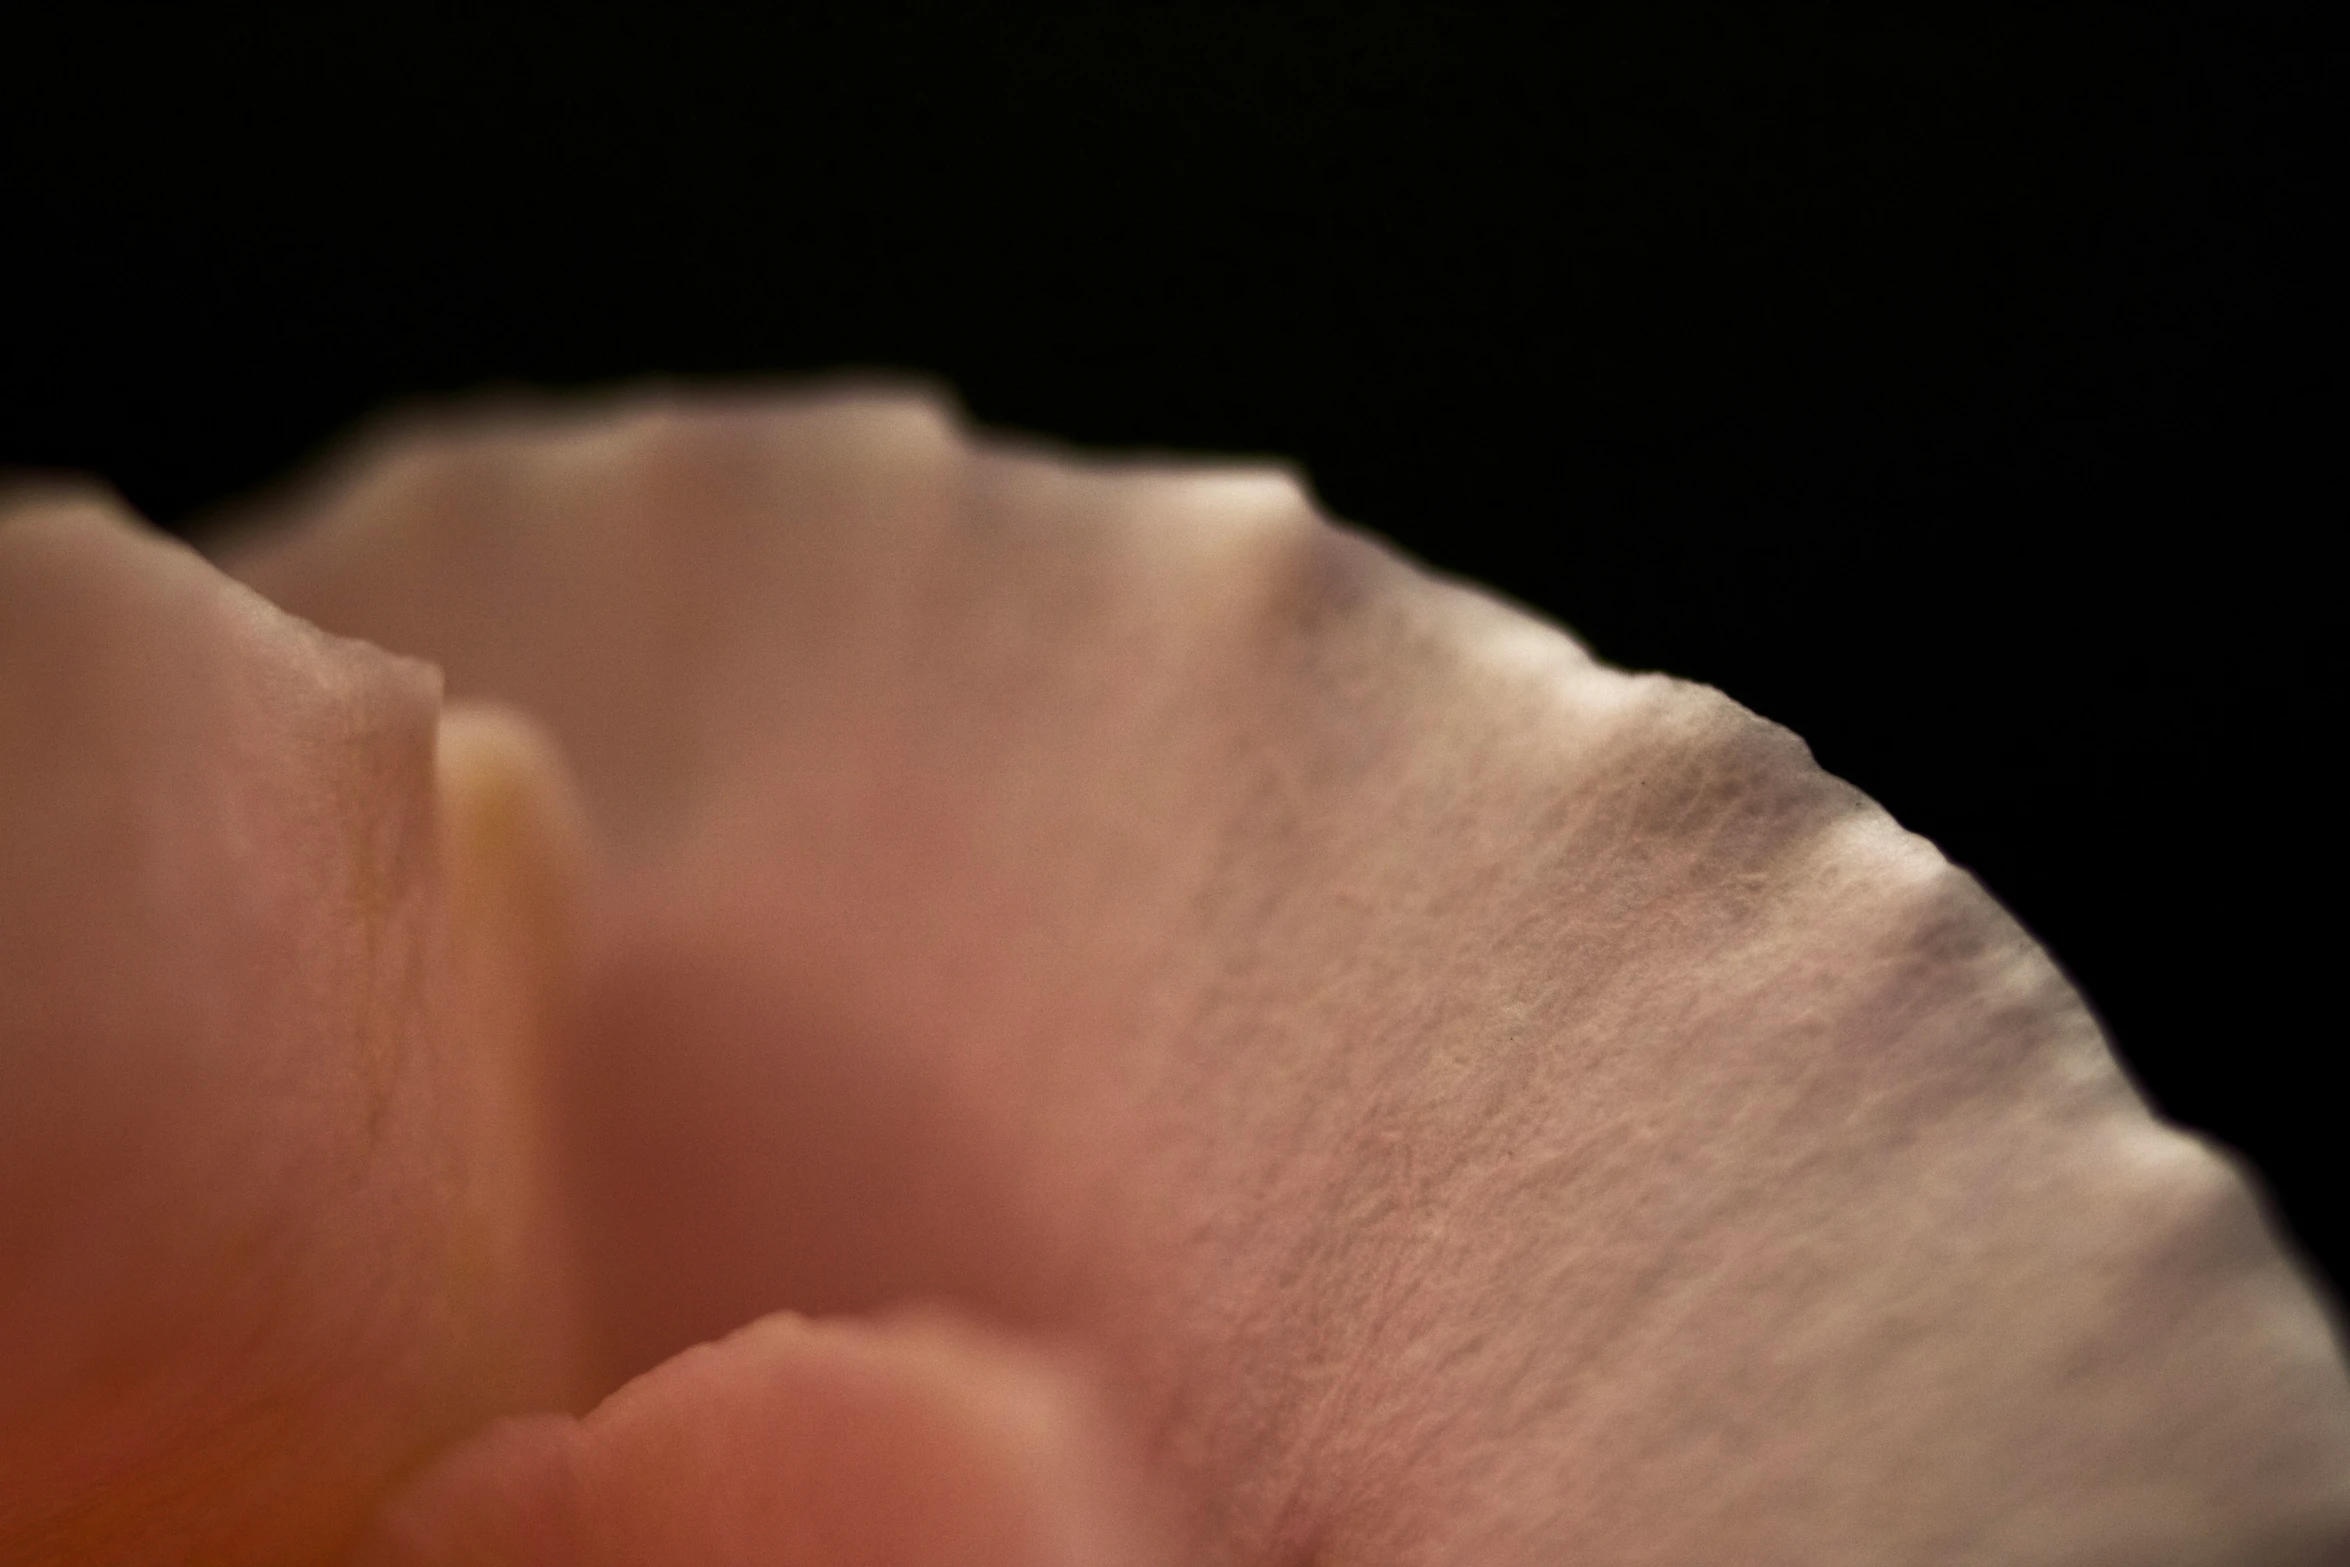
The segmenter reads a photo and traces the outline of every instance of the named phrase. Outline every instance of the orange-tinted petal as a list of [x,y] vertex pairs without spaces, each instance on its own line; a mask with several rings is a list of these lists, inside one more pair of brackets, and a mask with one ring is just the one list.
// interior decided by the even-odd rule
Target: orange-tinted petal
[[296,623],[186,550],[137,531],[100,499],[55,496],[0,524],[0,1559],[10,1563],[308,1564],[342,1543],[405,1469],[493,1412],[561,1403],[578,1375],[569,1267],[548,1182],[540,1052],[550,990],[569,944],[561,805],[544,748],[511,719],[479,714],[442,723],[434,671]]
[[434,1465],[388,1508],[352,1567],[912,1567],[1143,1567],[1155,1559],[1114,1440],[1072,1380],[1046,1360],[946,1319],[873,1326],[772,1317],[668,1361],[620,1390],[584,1420],[557,1415],[501,1422]]
[[1203,1563],[2321,1562],[2350,1549],[2350,1388],[2330,1325],[2228,1163],[2147,1116],[2075,994],[1982,890],[1771,727],[1706,689],[1602,668],[1561,634],[1328,527],[1279,473],[1061,458],[969,439],[923,399],[867,395],[687,400],[484,422],[394,439],[314,497],[309,527],[245,561],[250,578],[300,613],[444,663],[455,689],[520,702],[561,737],[620,872],[601,914],[566,1109],[612,1379],[769,1310],[859,1307],[918,1293],[1081,1335],[1111,1366],[1121,1411],[1186,1495]]

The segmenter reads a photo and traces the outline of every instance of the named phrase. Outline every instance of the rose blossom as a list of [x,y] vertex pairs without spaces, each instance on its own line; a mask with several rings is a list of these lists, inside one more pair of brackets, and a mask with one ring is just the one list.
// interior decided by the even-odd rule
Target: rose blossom
[[1565,635],[1328,525],[1281,472],[1087,458],[969,434],[932,397],[856,388],[484,411],[377,437],[212,566],[81,495],[23,496],[0,545],[0,1562],[1239,1563],[2311,1563],[2350,1560],[2350,1390],[2330,1323],[2227,1160],[2149,1115],[2057,970],[1980,889],[1774,728],[1704,688],[1599,666]]

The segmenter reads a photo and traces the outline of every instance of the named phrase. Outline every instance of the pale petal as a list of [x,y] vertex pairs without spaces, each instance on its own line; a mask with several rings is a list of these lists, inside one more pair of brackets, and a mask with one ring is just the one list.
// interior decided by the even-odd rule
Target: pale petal
[[184,549],[134,529],[100,497],[34,500],[0,526],[0,1562],[313,1564],[350,1537],[401,1472],[493,1413],[575,1397],[579,1351],[542,1124],[544,1023],[566,944],[565,826],[544,750],[514,720],[481,714],[440,723],[438,679],[428,667],[324,636],[282,614]]
[[1326,526],[1282,473],[1073,460],[970,441],[924,399],[865,395],[644,402],[391,436],[316,493],[310,528],[245,561],[252,581],[320,623],[442,661],[456,690],[519,702],[560,735],[620,871],[604,907],[567,1110],[613,1380],[769,1310],[852,1308],[919,1293],[1082,1336],[1107,1358],[1124,1415],[1187,1497],[1203,1563],[2322,1562],[2350,1553],[2350,1392],[2332,1328],[2227,1162],[2150,1118],[2057,971],[1977,886],[1773,729],[1707,689],[1598,667],[1565,636]]

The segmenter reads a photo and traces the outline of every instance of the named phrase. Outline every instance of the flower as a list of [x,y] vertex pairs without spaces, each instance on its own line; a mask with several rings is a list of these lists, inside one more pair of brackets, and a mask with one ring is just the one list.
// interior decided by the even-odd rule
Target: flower
[[501,1560],[1316,1563],[2333,1562],[2350,1553],[2350,1385],[2329,1323],[2227,1159],[2150,1117],[2056,969],[1978,887],[1777,730],[1702,687],[1604,668],[1564,635],[1328,524],[1284,473],[1088,457],[967,433],[935,396],[866,386],[483,410],[378,435],[222,557],[235,578],[76,499],[27,505],[0,540],[0,1342],[0,1560],[445,1563]]

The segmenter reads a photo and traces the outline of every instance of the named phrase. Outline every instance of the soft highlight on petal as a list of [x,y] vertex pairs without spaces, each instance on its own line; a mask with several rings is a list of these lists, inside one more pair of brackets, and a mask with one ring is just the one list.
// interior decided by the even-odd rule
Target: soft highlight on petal
[[0,522],[0,1346],[0,1561],[138,1564],[313,1564],[346,1542],[401,1473],[491,1414],[574,1399],[580,1352],[543,1115],[545,1030],[574,945],[556,855],[564,810],[549,751],[512,718],[440,715],[438,676],[426,666],[316,633],[92,496],[47,496]]
[[773,1309],[844,1310],[920,1295],[1082,1338],[1104,1359],[1120,1416],[1184,1495],[1193,1560],[1281,1567],[1440,1563],[2333,1562],[2350,1550],[2350,1391],[2332,1327],[2225,1160],[2151,1119],[2057,970],[1978,887],[1770,726],[1704,688],[1605,669],[1563,635],[1328,526],[1282,474],[1086,458],[969,436],[931,399],[871,391],[676,399],[491,418],[386,438],[295,508],[308,522],[237,568],[297,613],[442,663],[456,692],[509,700],[546,720],[573,762],[616,875],[599,897],[563,1109],[607,1384]]

